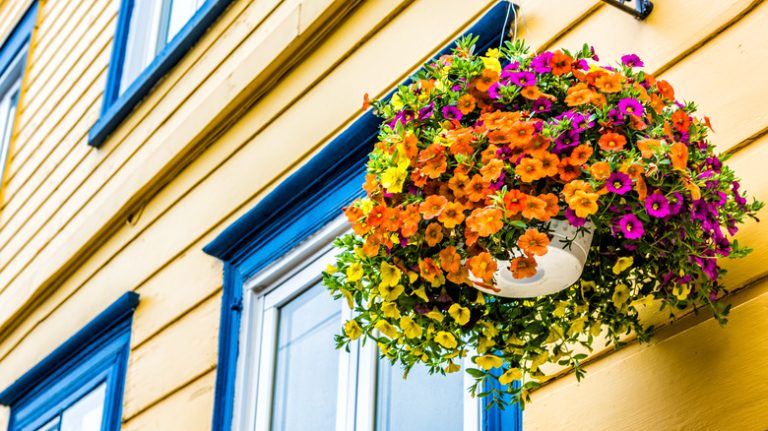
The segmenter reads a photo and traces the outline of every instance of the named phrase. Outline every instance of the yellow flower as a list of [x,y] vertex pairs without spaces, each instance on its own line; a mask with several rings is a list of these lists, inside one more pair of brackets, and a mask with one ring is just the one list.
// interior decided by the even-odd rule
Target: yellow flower
[[388,337],[393,339],[397,338],[398,334],[397,329],[385,320],[380,320],[375,324],[375,328]]
[[626,285],[622,284],[618,284],[615,288],[613,293],[612,300],[614,304],[617,308],[621,308],[626,302],[629,298],[629,289]]
[[333,274],[337,272],[338,270],[338,268],[331,264],[328,264],[326,268],[325,272],[329,274]]
[[522,379],[522,372],[517,368],[511,368],[508,370],[498,378],[499,382],[503,385],[507,385],[513,382],[513,381]]
[[353,308],[353,299],[352,295],[350,291],[343,289],[339,289],[346,300],[347,304],[350,309]]
[[407,316],[403,316],[400,320],[400,327],[404,333],[407,338],[417,338],[422,336],[423,330],[411,317]]
[[359,338],[362,334],[362,329],[359,325],[356,320],[350,320],[345,323],[344,327],[344,331],[347,336],[352,340]]
[[346,271],[347,280],[351,282],[357,281],[361,279],[364,273],[364,271],[361,263],[355,263],[351,264]]
[[460,325],[465,325],[469,321],[470,317],[470,313],[469,309],[458,304],[452,304],[448,311],[449,315]]
[[483,326],[484,328],[482,331],[484,336],[488,338],[493,338],[498,335],[499,331],[496,325],[483,321],[479,321],[478,324]]
[[394,109],[399,111],[400,110],[404,107],[404,104],[402,99],[399,93],[395,93],[390,99],[390,103]]
[[502,68],[498,58],[484,57],[480,57],[483,62],[486,69],[489,69],[494,71],[498,73],[501,73]]
[[474,303],[480,305],[485,305],[486,303],[485,298],[482,292],[478,291],[477,293],[477,297]]
[[395,303],[391,302],[384,302],[381,306],[382,311],[384,316],[389,318],[396,319],[400,317],[400,312]]
[[676,285],[673,289],[673,294],[677,299],[682,301],[687,299],[689,295],[691,290],[691,286],[687,284],[682,284],[684,285]]
[[384,173],[381,176],[381,186],[385,188],[390,193],[401,193],[402,191],[403,185],[407,177],[407,170],[396,167],[391,167],[386,169]]
[[495,346],[496,344],[493,340],[485,337],[480,337],[479,342],[478,340],[477,350],[479,353],[483,353],[487,351],[491,348]]
[[530,368],[531,371],[534,372],[538,369],[538,367],[542,365],[547,362],[549,358],[549,354],[548,351],[545,351],[533,358],[532,361]]
[[393,287],[399,283],[402,273],[397,267],[386,262],[382,262],[380,270],[382,285]]
[[490,58],[494,58],[498,59],[499,58],[501,54],[498,48],[489,48],[486,52],[485,56]]
[[586,322],[586,318],[587,317],[583,316],[577,319],[573,320],[570,327],[568,331],[569,336],[583,332]]
[[615,264],[612,269],[613,273],[617,275],[629,268],[633,265],[633,257],[629,256],[630,257],[620,257]]
[[474,362],[483,369],[488,370],[502,366],[502,359],[497,356],[493,355],[484,355],[473,358],[473,362]]
[[359,207],[361,211],[362,211],[364,215],[368,215],[375,205],[373,201],[372,200],[367,198],[364,198],[359,201]]
[[452,349],[457,347],[457,343],[453,335],[445,331],[439,331],[435,337],[435,341],[440,345],[448,349]]
[[602,331],[602,326],[600,321],[593,323],[591,327],[590,328],[590,334],[595,337],[599,336],[600,335]]
[[421,299],[426,302],[429,302],[429,298],[426,294],[424,285],[413,291],[412,294],[415,295]]
[[439,322],[443,322],[444,316],[441,312],[436,309],[438,308],[433,308],[433,310],[425,314],[428,317]]
[[559,301],[556,306],[555,310],[553,310],[552,315],[559,318],[563,317],[566,314],[568,302],[564,301]]
[[448,362],[450,363],[445,367],[444,366],[444,371],[447,373],[454,373],[460,371],[461,367],[461,366],[452,362]]
[[403,285],[398,285],[391,287],[382,283],[379,286],[379,292],[381,297],[387,301],[394,301],[403,293],[404,289]]

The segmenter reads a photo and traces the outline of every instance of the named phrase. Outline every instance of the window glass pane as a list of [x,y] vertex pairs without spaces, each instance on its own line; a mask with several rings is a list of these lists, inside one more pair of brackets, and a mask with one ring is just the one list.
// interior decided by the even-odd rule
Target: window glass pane
[[202,5],[205,0],[172,0],[170,15],[169,20],[169,25],[166,42],[169,42],[187,22]]
[[69,407],[63,412],[60,431],[101,431],[107,384],[103,383]]
[[339,355],[332,340],[340,325],[340,304],[333,300],[322,285],[317,284],[279,309],[278,333],[272,420],[272,430],[279,431],[335,430],[336,417]]
[[36,431],[58,431],[59,423],[59,419],[61,419],[57,416],[49,422],[38,428],[37,429]]
[[163,1],[159,0],[134,0],[127,38],[119,91],[121,95],[154,58],[156,54],[160,27],[160,23]]
[[463,430],[463,402],[465,391],[462,372],[448,374],[444,376],[439,374],[430,375],[426,367],[416,364],[409,373],[407,379],[403,379],[403,372],[401,368],[394,366],[386,359],[380,359],[378,365],[377,380],[376,431],[426,430],[459,431]]
[[6,164],[9,148],[13,127],[19,93],[20,83],[19,79],[11,86],[5,94],[0,94],[0,180],[2,180]]

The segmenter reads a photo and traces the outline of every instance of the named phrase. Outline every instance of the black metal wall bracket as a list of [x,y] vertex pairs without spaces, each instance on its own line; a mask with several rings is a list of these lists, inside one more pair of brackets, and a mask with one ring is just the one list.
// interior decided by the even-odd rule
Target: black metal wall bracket
[[[643,20],[653,11],[653,4],[651,0],[601,0],[604,2],[634,16],[637,20]],[[634,3],[634,6],[627,5],[627,3]]]

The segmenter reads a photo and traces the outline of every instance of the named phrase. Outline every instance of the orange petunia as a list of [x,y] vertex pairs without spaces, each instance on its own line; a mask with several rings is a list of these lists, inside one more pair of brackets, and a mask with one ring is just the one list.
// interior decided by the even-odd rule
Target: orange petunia
[[506,209],[510,215],[514,215],[519,213],[523,211],[525,202],[527,195],[516,189],[514,189],[509,191],[505,194],[503,199]]
[[597,107],[601,108],[607,104],[607,98],[602,94],[595,92],[593,92],[590,98],[590,102]]
[[465,174],[454,171],[454,175],[448,182],[448,186],[456,197],[460,198],[466,195],[466,191],[469,185],[470,179]]
[[486,164],[493,160],[497,158],[497,154],[498,148],[496,145],[491,144],[484,150],[480,154],[480,160],[482,164]]
[[467,260],[467,265],[470,272],[476,277],[480,278],[486,282],[491,282],[495,273],[498,268],[496,261],[488,252],[482,252],[476,256],[472,257]]
[[579,180],[574,180],[564,185],[562,192],[565,201],[569,201],[574,195],[576,191],[580,190],[589,193],[593,192],[593,188],[587,181]]
[[559,171],[558,167],[561,160],[555,154],[548,152],[537,153],[538,156],[534,157],[542,162],[542,168],[545,176],[553,176],[557,175]]
[[661,142],[656,139],[642,139],[637,141],[637,146],[640,151],[643,158],[652,158],[654,154],[661,146]]
[[537,197],[528,195],[525,199],[523,208],[522,212],[522,216],[529,219],[533,219],[544,220],[547,216],[547,210],[546,212],[547,205],[546,201]]
[[542,94],[537,86],[533,85],[529,86],[524,86],[520,94],[525,98],[531,100],[536,100],[540,98]]
[[407,206],[401,212],[402,221],[402,225],[400,233],[406,238],[411,236],[415,234],[418,230],[419,224],[421,220],[421,216],[419,210],[419,205],[414,203]]
[[369,235],[365,240],[362,249],[363,252],[366,256],[371,257],[377,256],[381,245],[381,239],[376,235]]
[[499,74],[497,71],[489,69],[484,69],[481,75],[475,82],[475,88],[481,92],[485,92],[495,83],[499,80]]
[[523,151],[526,154],[536,157],[548,152],[550,142],[544,137],[540,135],[536,135],[531,141],[524,146]]
[[574,166],[571,162],[569,157],[561,159],[560,163],[558,167],[558,175],[561,181],[570,181],[577,178],[581,175],[581,170],[579,166]]
[[436,195],[431,195],[425,199],[425,201],[421,203],[419,209],[424,219],[429,220],[439,216],[447,205],[448,201],[444,196]]
[[663,80],[659,80],[656,84],[658,90],[662,97],[668,100],[675,100],[675,93],[673,88],[667,81]]
[[605,151],[619,151],[625,146],[626,142],[626,138],[622,135],[618,133],[613,132],[609,132],[602,135],[598,142],[599,146]]
[[470,113],[475,110],[476,106],[476,100],[471,94],[465,94],[459,98],[456,105],[462,114],[466,115]]
[[394,232],[398,231],[402,227],[402,222],[401,211],[397,208],[387,208],[384,219],[382,220],[381,227],[388,232]]
[[355,223],[363,217],[363,211],[358,206],[351,205],[343,209],[348,221],[351,223]]
[[621,172],[625,173],[629,176],[634,179],[638,178],[645,172],[645,168],[642,164],[636,163],[624,163],[620,169]]
[[640,177],[636,179],[635,186],[634,188],[638,194],[638,199],[642,202],[646,200],[647,194],[648,191],[647,186],[643,178],[641,177]]
[[448,273],[459,273],[461,266],[461,257],[454,246],[449,246],[439,252],[440,264],[444,271]]
[[509,144],[511,132],[509,127],[504,128],[496,129],[487,131],[486,136],[489,143],[497,145]]
[[443,229],[441,225],[433,222],[428,225],[425,231],[424,238],[427,243],[430,247],[433,247],[443,239]]
[[525,254],[529,256],[533,255],[542,256],[546,254],[548,250],[547,246],[551,243],[549,237],[544,233],[539,232],[535,229],[527,229],[525,233],[519,237],[517,245]]
[[569,158],[569,163],[575,166],[579,166],[586,163],[593,153],[593,147],[589,144],[582,144],[574,148]]
[[426,183],[429,178],[422,173],[421,169],[415,168],[411,173],[410,177],[411,181],[415,186],[420,187],[425,187]]
[[546,203],[545,212],[545,216],[541,221],[546,221],[553,217],[555,217],[560,213],[559,201],[556,195],[552,193],[548,193],[539,195],[538,198],[542,200]]
[[551,68],[554,75],[559,76],[570,72],[572,68],[571,67],[573,60],[570,56],[561,52],[562,51],[556,51],[552,56],[549,63]]
[[527,183],[543,178],[545,174],[542,161],[534,158],[523,158],[515,168],[515,172],[520,178],[520,180]]
[[599,76],[595,81],[595,86],[599,89],[605,93],[615,93],[621,91],[621,75],[617,73],[610,73]]
[[472,179],[467,185],[465,189],[465,194],[470,201],[474,202],[478,202],[485,199],[489,194],[489,189],[490,183],[484,180],[479,174],[475,174]]
[[533,124],[529,122],[516,122],[509,128],[509,139],[512,144],[519,145],[525,145],[533,139],[535,130]]
[[683,143],[677,142],[671,146],[670,151],[670,157],[672,164],[675,169],[684,170],[686,169],[689,155],[687,146]]
[[421,165],[421,173],[429,178],[436,179],[447,170],[447,160],[444,153],[445,149],[441,144],[433,143],[425,149],[420,152],[418,157],[418,161]]
[[445,280],[444,279],[443,273],[439,266],[435,263],[433,259],[429,258],[425,258],[419,261],[419,268],[421,277],[426,281],[431,283],[434,288],[443,284]]
[[378,186],[378,182],[376,174],[367,174],[365,178],[365,182],[362,188],[367,192],[368,196],[371,196]]
[[384,220],[386,216],[387,207],[384,205],[377,205],[370,211],[367,218],[366,223],[372,227],[377,227],[381,225]]
[[466,220],[466,224],[469,229],[477,233],[481,237],[486,237],[494,234],[500,230],[503,226],[503,214],[501,210],[496,208],[483,208],[479,209],[475,209]]
[[450,202],[445,207],[441,214],[438,217],[438,221],[440,221],[446,228],[451,229],[463,222],[465,218],[464,212],[464,207],[460,203]]
[[608,162],[601,161],[593,163],[589,168],[590,172],[594,180],[605,180],[609,177],[611,172],[610,170],[610,166]]
[[690,116],[684,111],[681,109],[674,112],[671,117],[672,123],[675,128],[679,131],[683,132],[687,132],[690,126],[691,122]]
[[415,160],[418,155],[419,150],[418,147],[418,138],[414,134],[409,132],[405,136],[403,140],[403,148],[407,157],[413,161]]
[[580,90],[569,92],[564,100],[569,107],[579,106],[586,104],[590,102],[593,94],[593,91],[585,88]]
[[578,217],[585,218],[597,212],[598,208],[597,201],[600,196],[596,193],[588,193],[578,189],[568,201],[569,207],[574,210],[574,211]]
[[515,279],[522,279],[531,277],[537,274],[537,264],[534,257],[518,257],[511,260],[510,269]]
[[487,164],[481,168],[480,173],[483,179],[484,180],[489,182],[497,180],[500,176],[502,172],[504,165],[503,161],[499,159],[493,159]]

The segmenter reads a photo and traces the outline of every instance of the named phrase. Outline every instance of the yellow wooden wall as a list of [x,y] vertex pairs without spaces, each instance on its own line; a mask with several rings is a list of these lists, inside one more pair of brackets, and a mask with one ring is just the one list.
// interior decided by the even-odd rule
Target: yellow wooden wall
[[[0,208],[0,388],[6,386],[129,289],[142,294],[134,322],[123,413],[125,430],[209,430],[215,377],[222,265],[200,249],[360,114],[362,94],[383,95],[496,0],[282,0],[236,1],[98,150],[87,147],[87,132],[99,116],[118,4],[117,0],[89,2],[42,0]],[[750,223],[740,238],[757,249],[749,259],[732,264],[727,283],[737,290],[731,326],[721,330],[705,316],[687,318],[664,329],[651,346],[632,346],[592,361],[588,379],[579,385],[567,374],[538,391],[525,414],[525,429],[768,429],[768,409],[760,409],[760,399],[768,399],[767,334],[768,283],[764,283],[768,227]],[[520,31],[536,48],[573,47],[590,40],[605,60],[636,51],[646,62],[647,68],[672,82],[681,97],[695,100],[712,119],[720,149],[735,153],[731,163],[743,174],[745,186],[761,199],[768,199],[761,159],[768,155],[768,110],[762,108],[768,85],[762,74],[768,60],[768,6],[759,1],[655,0],[656,10],[642,23],[596,0],[523,0]],[[29,0],[0,0],[0,38],[26,9]]]

